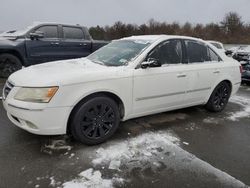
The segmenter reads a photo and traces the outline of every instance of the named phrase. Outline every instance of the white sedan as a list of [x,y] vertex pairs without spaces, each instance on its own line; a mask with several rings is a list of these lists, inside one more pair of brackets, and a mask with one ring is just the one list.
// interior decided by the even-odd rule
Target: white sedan
[[204,105],[209,111],[220,112],[225,108],[230,96],[238,91],[241,81],[241,67],[239,63],[218,52],[214,46],[200,39],[180,36],[154,35],[150,36],[134,36],[114,41],[85,58],[53,62],[29,67],[12,74],[7,81],[3,91],[3,103],[9,118],[16,126],[35,134],[45,135],[72,134],[74,138],[86,144],[97,144],[103,142],[112,136],[117,129],[121,121],[156,113],[198,105]]

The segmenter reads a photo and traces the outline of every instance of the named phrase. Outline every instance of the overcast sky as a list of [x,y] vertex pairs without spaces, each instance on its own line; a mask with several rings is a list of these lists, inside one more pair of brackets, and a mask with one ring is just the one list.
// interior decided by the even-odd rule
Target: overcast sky
[[31,24],[35,21],[68,23],[79,24],[88,26],[105,25],[110,25],[119,20],[128,23],[132,23],[141,24],[146,22],[151,18],[160,21],[172,22],[175,21],[182,23],[188,21],[192,23],[200,23],[217,22],[221,21],[226,13],[230,11],[238,12],[242,17],[245,22],[250,22],[250,0],[0,0],[0,30],[19,29]]

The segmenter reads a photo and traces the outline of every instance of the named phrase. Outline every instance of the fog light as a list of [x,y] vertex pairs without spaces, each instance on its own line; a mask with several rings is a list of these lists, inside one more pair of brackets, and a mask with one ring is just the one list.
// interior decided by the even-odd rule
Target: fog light
[[37,126],[36,126],[32,123],[28,121],[25,121],[27,126],[32,129],[38,129]]

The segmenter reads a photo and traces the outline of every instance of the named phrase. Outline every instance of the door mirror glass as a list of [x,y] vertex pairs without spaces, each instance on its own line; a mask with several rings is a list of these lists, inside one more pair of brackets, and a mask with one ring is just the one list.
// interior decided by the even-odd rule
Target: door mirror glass
[[149,67],[161,67],[161,64],[159,60],[157,59],[152,58],[148,58],[147,61],[141,63],[141,68],[144,69],[148,68]]
[[32,40],[35,39],[44,38],[44,33],[40,31],[35,31],[34,33],[30,33],[30,37]]

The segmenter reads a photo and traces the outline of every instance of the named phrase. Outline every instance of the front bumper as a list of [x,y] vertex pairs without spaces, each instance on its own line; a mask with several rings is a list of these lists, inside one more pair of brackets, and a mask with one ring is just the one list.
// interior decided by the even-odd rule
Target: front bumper
[[[41,108],[39,109],[36,105],[36,108],[29,108],[29,109],[23,106],[19,105],[18,106],[14,105],[13,106],[13,102],[9,103],[7,98],[7,100],[3,100],[3,105],[7,112],[8,117],[12,123],[13,123],[17,126],[31,133],[41,135],[53,135],[66,134],[67,124],[67,123],[72,107],[56,107],[54,108],[50,107],[45,108]],[[30,103],[29,106],[31,106]]]

